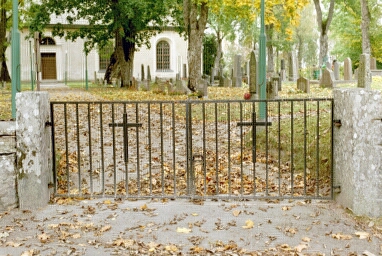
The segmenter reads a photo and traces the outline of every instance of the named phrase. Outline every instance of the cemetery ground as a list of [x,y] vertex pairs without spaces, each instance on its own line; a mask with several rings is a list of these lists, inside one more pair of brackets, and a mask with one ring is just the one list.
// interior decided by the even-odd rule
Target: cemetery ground
[[[373,219],[363,216],[354,216],[350,209],[344,209],[332,201],[306,200],[288,200],[210,201],[190,201],[183,199],[132,200],[107,198],[90,200],[81,198],[61,198],[53,198],[49,206],[41,210],[13,210],[0,213],[0,256],[5,255],[382,255],[382,218]],[[80,88],[50,87],[42,87],[50,92],[51,100],[75,101],[132,100],[186,100],[188,96],[174,95],[153,91],[147,92],[113,88],[90,87],[86,92],[81,84]],[[331,97],[331,89],[323,88],[313,84],[309,95],[298,91],[294,83],[285,83],[279,98]],[[208,99],[242,99],[248,88],[229,88],[209,87]],[[9,120],[7,101],[0,101],[0,120]],[[382,79],[374,78],[372,88],[380,90],[382,87]],[[2,99],[8,97],[6,93],[1,93]],[[356,86],[354,84],[340,86]]]

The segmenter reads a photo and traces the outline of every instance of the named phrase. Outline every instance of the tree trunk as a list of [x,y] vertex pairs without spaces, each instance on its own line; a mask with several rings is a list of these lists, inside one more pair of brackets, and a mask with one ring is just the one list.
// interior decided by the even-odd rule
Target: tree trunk
[[362,39],[362,53],[367,54],[371,54],[371,48],[369,31],[370,17],[371,17],[370,14],[367,0],[360,0],[361,4],[362,22],[361,21]]
[[267,41],[267,54],[268,58],[267,69],[267,73],[272,76],[274,75],[275,66],[274,63],[274,49],[272,44],[273,38],[273,25],[267,25],[265,26]]
[[6,27],[7,22],[6,9],[5,5],[6,5],[7,0],[1,0],[0,11],[0,60],[1,64],[0,71],[0,81],[3,81],[10,82],[11,80],[7,66],[5,52],[7,48]]
[[203,37],[206,26],[208,14],[208,6],[206,2],[203,2],[198,5],[198,4],[191,0],[183,0],[184,14],[184,19],[187,33],[188,37],[188,67],[189,73],[188,88],[195,93],[198,81],[201,79],[201,58]]
[[135,49],[135,43],[128,41],[124,36],[123,38],[118,30],[115,34],[115,48],[113,54],[111,55],[110,62],[107,68],[104,79],[109,84],[111,84],[113,78],[119,79],[121,87],[131,87],[133,84],[133,65]]
[[[213,76],[212,78],[213,80],[217,72],[218,74],[220,70],[220,63],[222,56],[222,39],[220,35],[220,32],[217,32],[217,51],[216,56],[215,58],[213,67],[213,71],[211,75]],[[220,75],[222,75],[221,73]]]
[[320,4],[320,0],[314,0],[315,7],[316,11],[316,17],[317,21],[318,29],[320,33],[320,46],[319,61],[319,65],[322,66],[324,58],[328,56],[328,33],[329,29],[332,19],[334,11],[334,0],[330,0],[330,4],[327,18],[323,20],[321,7]]

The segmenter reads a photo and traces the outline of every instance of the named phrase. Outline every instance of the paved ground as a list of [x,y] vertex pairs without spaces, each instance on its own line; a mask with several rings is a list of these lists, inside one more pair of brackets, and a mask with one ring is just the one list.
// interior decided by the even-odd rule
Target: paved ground
[[37,211],[24,211],[16,210],[0,213],[0,255],[209,255],[382,255],[381,227],[377,227],[372,221],[360,223],[355,221],[352,216],[333,202],[311,201],[248,201],[244,202],[232,201],[227,202],[219,201],[191,202],[185,199],[180,199],[173,201],[150,200],[136,201],[105,199],[83,200],[79,201],[64,199],[59,199],[56,203]]

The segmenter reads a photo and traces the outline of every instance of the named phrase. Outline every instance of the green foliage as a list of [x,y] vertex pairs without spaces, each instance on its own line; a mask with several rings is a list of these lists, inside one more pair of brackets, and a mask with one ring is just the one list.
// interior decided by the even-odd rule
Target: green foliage
[[[64,36],[69,40],[75,40],[78,38],[87,38],[86,51],[88,51],[96,45],[102,47],[107,44],[110,39],[114,38],[116,31],[129,42],[134,42],[137,47],[144,45],[149,46],[149,38],[157,31],[167,24],[167,19],[170,9],[169,5],[171,1],[139,0],[120,0],[116,1],[98,0],[90,0],[86,1],[80,0],[61,1],[45,0],[38,4],[33,4],[30,9],[30,15],[29,26],[31,32],[38,31],[43,32],[44,28],[51,23],[51,15],[59,16],[64,18],[63,22],[53,25],[53,35]],[[67,28],[75,28],[70,30]]]

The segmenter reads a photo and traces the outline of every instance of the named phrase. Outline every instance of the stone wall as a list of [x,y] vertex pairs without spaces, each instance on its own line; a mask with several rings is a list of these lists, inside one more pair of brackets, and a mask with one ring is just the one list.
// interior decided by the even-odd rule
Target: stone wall
[[336,89],[333,91],[334,101],[334,120],[341,120],[341,126],[334,127],[333,137],[333,152],[335,185],[341,186],[341,192],[335,195],[335,200],[345,207],[350,208],[356,215],[365,215],[373,217],[382,216],[382,100],[381,93],[378,91],[357,88],[355,89]]
[[11,121],[1,121],[0,124],[0,188],[0,211],[5,211],[9,210],[18,206],[17,190],[16,181],[16,123]]

